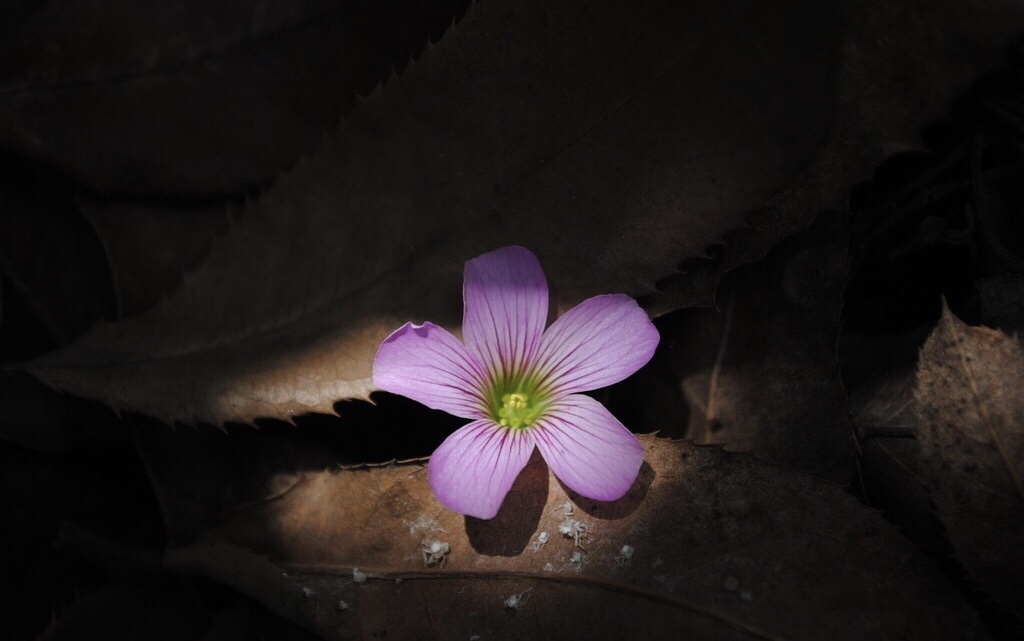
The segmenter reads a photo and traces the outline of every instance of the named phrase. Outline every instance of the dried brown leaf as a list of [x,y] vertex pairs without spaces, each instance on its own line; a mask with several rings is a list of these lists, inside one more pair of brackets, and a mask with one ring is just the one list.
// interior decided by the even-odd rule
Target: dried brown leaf
[[1018,338],[984,327],[969,327],[944,307],[942,317],[921,352],[915,392],[918,437],[924,471],[938,515],[945,526],[958,559],[983,588],[1018,614],[1024,613],[1024,431],[1024,352]]
[[[858,485],[867,504],[885,511],[888,518],[921,547],[938,552],[937,547],[943,538],[937,530],[924,479],[920,458],[920,444],[913,436],[913,429],[916,424],[914,389],[916,385],[916,363],[912,362],[883,367],[869,380],[850,395],[850,409],[858,437]],[[877,364],[885,358],[876,352],[889,349],[888,355],[905,352],[909,343],[911,353],[917,353],[920,342],[915,334],[884,342],[881,348],[873,341],[864,341],[855,348],[870,355],[864,359]]]
[[739,3],[611,2],[595,6],[582,0],[565,4],[484,2],[473,6],[460,25],[352,114],[333,148],[324,149],[282,179],[243,216],[201,269],[186,277],[179,293],[147,315],[115,325],[101,326],[72,348],[35,362],[30,371],[54,387],[169,420],[220,422],[331,411],[334,401],[369,393],[371,360],[379,340],[404,320],[429,320],[455,325],[460,311],[460,273],[464,260],[498,246],[521,242],[537,252],[545,266],[562,310],[589,295],[611,292],[646,293],[683,258],[697,255],[773,193],[813,152],[825,131],[837,16],[817,3],[800,0],[766,6]]
[[[166,562],[174,568],[223,580],[327,638],[350,638],[384,633],[402,639],[430,633],[445,639],[479,634],[484,637],[661,638],[679,631],[701,638],[861,639],[866,638],[953,639],[968,634],[985,637],[973,612],[959,600],[956,589],[877,514],[861,505],[840,488],[805,475],[718,450],[646,437],[647,461],[633,490],[617,503],[597,503],[566,492],[538,458],[526,468],[494,521],[467,518],[443,509],[430,493],[423,464],[412,464],[312,473],[284,494],[225,516],[196,546],[169,551]],[[586,527],[578,543],[558,530],[570,518]],[[517,610],[508,609],[504,601],[515,593],[526,602]],[[447,554],[430,556],[434,542],[447,544]],[[549,540],[541,547],[539,533],[547,531]],[[794,616],[795,603],[805,615]]]

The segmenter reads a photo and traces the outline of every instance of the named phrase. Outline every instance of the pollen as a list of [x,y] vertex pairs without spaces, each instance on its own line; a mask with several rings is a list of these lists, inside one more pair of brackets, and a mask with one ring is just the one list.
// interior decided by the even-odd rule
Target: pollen
[[538,409],[531,404],[529,396],[521,392],[504,394],[501,398],[501,406],[497,411],[499,425],[512,428],[523,428],[528,426],[538,417]]

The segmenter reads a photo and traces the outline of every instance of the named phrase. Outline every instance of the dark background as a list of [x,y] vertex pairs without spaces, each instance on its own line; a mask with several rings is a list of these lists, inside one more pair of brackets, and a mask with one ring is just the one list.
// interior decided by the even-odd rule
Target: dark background
[[[267,467],[281,464],[270,454],[288,451],[288,464],[311,468],[426,456],[460,422],[400,398],[376,394],[376,404],[338,400],[336,414],[299,417],[296,426],[269,419],[246,425],[167,426],[154,418],[131,413],[117,415],[99,403],[54,392],[17,369],[18,365],[69,343],[95,323],[140,315],[178,287],[183,272],[197,267],[239,213],[302,156],[314,152],[360,97],[405,67],[465,13],[468,1],[308,2],[293,6],[231,4],[141,7],[128,3],[13,2],[0,7],[0,358],[7,368],[0,375],[0,558],[6,595],[0,601],[0,627],[9,639],[305,639],[312,635],[259,603],[213,581],[163,572],[159,555],[168,543],[196,537],[193,522],[166,514],[153,490],[184,461],[200,472],[177,489],[209,494],[200,509],[205,519],[266,493]],[[755,294],[777,285],[789,260],[811,245],[830,242],[849,254],[836,298],[837,333],[820,339],[836,347],[831,363],[841,371],[863,457],[876,439],[914,440],[908,425],[858,421],[857,397],[890,372],[909,371],[945,303],[963,321],[1017,333],[1024,325],[1024,181],[1024,48],[1007,41],[1005,58],[985,69],[917,133],[919,145],[878,158],[873,176],[835,188],[847,195],[841,207],[819,213],[791,230],[767,233],[761,249],[743,240],[708,248],[708,257],[679,263],[684,272],[697,273],[710,262],[729,266],[718,290],[719,308],[662,309],[657,295],[641,301],[657,311],[663,345],[648,368],[599,396],[634,432],[711,441],[719,426],[692,415],[679,382],[714,361],[730,292],[739,292],[751,316],[760,309]],[[859,458],[848,491],[887,516],[952,578],[994,638],[1018,638],[1022,621],[967,577],[935,516],[903,509],[878,470]],[[770,340],[750,327],[734,348],[754,359]],[[111,239],[134,252],[113,257]],[[796,330],[812,342],[814,327]]]

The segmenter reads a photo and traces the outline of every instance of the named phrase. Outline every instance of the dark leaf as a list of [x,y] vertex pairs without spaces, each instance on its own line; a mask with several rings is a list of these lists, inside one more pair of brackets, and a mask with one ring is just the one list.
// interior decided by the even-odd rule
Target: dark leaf
[[558,4],[489,2],[475,5],[456,29],[351,115],[334,145],[309,158],[244,213],[201,269],[187,275],[179,293],[147,314],[124,323],[100,327],[75,347],[37,362],[31,371],[53,386],[170,421],[223,423],[330,410],[333,401],[369,394],[371,359],[380,340],[403,321],[428,319],[455,326],[461,309],[459,273],[465,260],[497,246],[520,243],[536,251],[549,273],[561,311],[589,295],[612,292],[645,293],[681,259],[699,254],[775,191],[813,152],[824,134],[837,16],[819,4],[800,1],[766,7],[651,2]]
[[0,332],[0,360],[10,362],[25,360],[69,342],[101,319],[114,319],[116,308],[110,283],[111,271],[96,234],[75,208],[72,187],[67,180],[43,168],[16,162],[0,153],[0,277],[5,301]]
[[1017,614],[1024,612],[1024,486],[1024,356],[1019,339],[988,328],[966,326],[946,308],[938,325],[921,352],[915,392],[918,437],[925,477],[938,515],[945,526],[958,559],[981,587]]
[[847,483],[852,475],[853,441],[845,394],[839,372],[836,346],[840,329],[840,311],[847,270],[845,217],[831,213],[818,220],[813,230],[782,241],[764,260],[739,269],[723,280],[719,301],[720,310],[690,309],[678,313],[678,331],[672,351],[673,364],[688,405],[688,424],[683,426],[686,436],[702,444],[721,444],[731,451],[749,452],[761,459],[802,469],[825,478]]
[[108,193],[189,198],[231,195],[262,185],[321,143],[323,132],[333,129],[358,92],[365,92],[426,44],[425,26],[438,36],[464,5],[463,1],[385,3],[319,0],[204,3],[193,1],[148,6],[130,2],[52,0],[44,3],[17,3],[0,13],[0,145],[61,168],[90,190]]
[[120,318],[136,315],[151,308],[178,286],[185,272],[195,268],[207,255],[215,239],[227,231],[229,224],[228,204],[219,201],[206,206],[180,206],[122,201],[108,202],[80,195],[77,200],[78,206],[101,240],[111,266]]

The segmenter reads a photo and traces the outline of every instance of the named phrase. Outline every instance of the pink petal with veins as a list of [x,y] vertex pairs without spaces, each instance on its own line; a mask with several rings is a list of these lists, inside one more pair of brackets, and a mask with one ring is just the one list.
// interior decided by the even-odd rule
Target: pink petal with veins
[[535,368],[555,396],[600,388],[619,382],[635,372],[651,359],[660,339],[658,332],[646,313],[630,297],[619,294],[597,296],[584,301],[558,318],[545,332]]
[[428,480],[439,501],[446,507],[457,512],[483,519],[491,519],[496,515],[505,497],[532,454],[535,442],[528,431],[504,428],[489,420],[478,420],[470,423],[450,435],[433,453],[428,464]]
[[547,319],[549,295],[546,278],[537,259],[530,251],[518,246],[508,246],[483,255],[466,262],[463,293],[464,301],[463,336],[467,346],[491,372],[508,376],[521,371],[532,362],[539,348]]
[[595,500],[610,501],[620,499],[635,482],[646,452],[636,437],[630,432],[596,400],[582,395],[570,395],[554,401],[545,416],[537,420],[530,430],[544,459],[553,473],[568,487],[581,495]]
[[427,406],[465,418],[477,419],[486,416],[487,404],[482,391],[486,379],[482,366],[460,341],[446,330],[432,323],[417,325],[408,322],[382,342],[375,357],[373,369],[374,385],[383,390],[408,397]]

